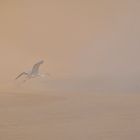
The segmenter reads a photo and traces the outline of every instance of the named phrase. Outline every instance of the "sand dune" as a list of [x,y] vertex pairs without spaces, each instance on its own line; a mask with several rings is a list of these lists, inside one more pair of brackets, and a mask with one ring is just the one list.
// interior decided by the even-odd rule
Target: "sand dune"
[[105,94],[83,93],[45,93],[41,92],[35,93],[29,92],[31,93],[0,93],[0,139],[5,140],[57,140],[108,140],[125,140],[123,139],[132,140],[139,140],[140,138],[139,130],[140,124],[140,110],[139,108],[140,104],[139,99],[140,95],[136,94]]

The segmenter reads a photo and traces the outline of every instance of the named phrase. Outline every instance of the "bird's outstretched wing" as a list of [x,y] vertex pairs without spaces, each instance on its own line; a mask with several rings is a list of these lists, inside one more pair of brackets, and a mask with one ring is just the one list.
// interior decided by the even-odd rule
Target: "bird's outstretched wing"
[[37,74],[39,70],[40,65],[44,63],[43,59],[42,61],[37,62],[39,63],[34,64],[33,68],[32,69],[32,74]]
[[25,72],[23,72],[15,78],[15,80],[22,76],[23,75],[29,75]]

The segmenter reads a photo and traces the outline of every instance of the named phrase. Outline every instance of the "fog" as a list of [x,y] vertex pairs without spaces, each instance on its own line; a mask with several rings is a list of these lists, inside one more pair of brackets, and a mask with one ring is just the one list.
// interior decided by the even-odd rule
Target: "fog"
[[[134,90],[134,91],[139,92],[140,73],[140,61],[139,63],[140,55],[139,56],[140,48],[140,42],[139,38],[140,34],[140,19],[139,15],[140,11],[140,2],[135,0],[134,1],[126,0],[93,0],[95,1],[87,0],[73,0],[69,1],[59,0],[27,0],[23,1],[13,0],[14,1],[6,0],[0,2],[0,17],[1,21],[0,26],[0,60],[1,68],[0,76],[1,88],[5,87],[8,90],[7,84],[12,83],[14,78],[21,72],[28,69],[38,60],[44,59],[45,63],[42,67],[42,72],[48,72],[52,74],[52,79],[47,79],[42,81],[36,80],[35,85],[39,84],[37,88],[44,89],[48,88],[55,89],[75,89],[98,90],[111,89],[120,90],[124,89],[128,91]],[[42,85],[39,85],[41,81]]]

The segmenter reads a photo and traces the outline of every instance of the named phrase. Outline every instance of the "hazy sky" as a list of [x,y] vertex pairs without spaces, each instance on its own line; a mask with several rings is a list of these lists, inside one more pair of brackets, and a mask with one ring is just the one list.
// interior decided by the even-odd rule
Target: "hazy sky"
[[41,59],[44,59],[46,63],[42,68],[43,71],[48,71],[57,77],[74,77],[109,76],[121,76],[140,77],[140,34],[140,19],[139,15],[140,11],[140,1],[136,0],[63,0],[26,0],[22,1],[16,0],[2,0],[0,4],[0,57],[1,71],[0,76],[1,80],[14,78],[20,71],[28,69],[35,62]]

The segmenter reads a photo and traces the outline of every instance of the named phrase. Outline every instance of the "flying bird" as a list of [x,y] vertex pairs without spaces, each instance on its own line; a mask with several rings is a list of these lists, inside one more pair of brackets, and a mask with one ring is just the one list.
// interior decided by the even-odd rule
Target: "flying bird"
[[23,72],[16,77],[15,80],[16,80],[22,76],[25,75],[26,76],[26,80],[25,81],[30,79],[33,78],[40,77],[44,77],[45,75],[39,73],[39,71],[40,65],[44,63],[44,61],[42,60],[33,65],[32,69],[31,70],[27,72]]

